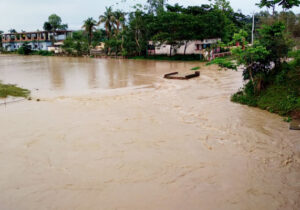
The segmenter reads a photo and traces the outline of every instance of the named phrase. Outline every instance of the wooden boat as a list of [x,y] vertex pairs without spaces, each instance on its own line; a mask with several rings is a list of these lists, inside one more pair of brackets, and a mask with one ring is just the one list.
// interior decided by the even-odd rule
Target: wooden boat
[[166,74],[164,76],[165,79],[170,79],[185,80],[191,79],[197,77],[201,76],[200,75],[200,73],[201,72],[197,71],[193,74],[189,74],[184,76],[178,76],[179,73],[178,72],[174,72]]

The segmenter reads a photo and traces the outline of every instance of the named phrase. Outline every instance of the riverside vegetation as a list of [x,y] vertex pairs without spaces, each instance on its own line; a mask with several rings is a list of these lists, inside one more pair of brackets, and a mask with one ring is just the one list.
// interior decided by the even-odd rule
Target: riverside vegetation
[[[245,86],[242,89],[232,96],[231,100],[235,102],[261,108],[280,115],[297,118],[299,117],[300,109],[300,51],[291,51],[293,43],[288,33],[286,33],[286,28],[284,24],[274,19],[273,24],[262,26],[258,31],[258,38],[253,45],[248,45],[248,44],[244,36],[242,46],[238,47],[232,48],[233,57],[229,58],[218,58],[208,63],[207,65],[216,64],[223,68],[233,69],[235,70],[239,67],[243,69],[243,77],[246,82]],[[242,31],[238,34],[235,34],[236,37],[248,34]],[[288,58],[292,58],[292,60],[288,62]]]
[[15,85],[7,84],[3,84],[0,80],[0,98],[6,98],[8,96],[21,97],[25,97],[25,98],[29,96],[30,92],[29,90],[18,87]]

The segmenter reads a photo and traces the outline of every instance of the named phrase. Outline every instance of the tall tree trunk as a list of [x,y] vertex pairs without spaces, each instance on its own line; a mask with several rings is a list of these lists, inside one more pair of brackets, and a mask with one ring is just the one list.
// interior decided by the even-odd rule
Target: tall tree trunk
[[250,79],[253,84],[254,81],[252,71],[252,67],[250,67],[249,70]]
[[172,45],[170,45],[170,55],[169,55],[171,58],[172,54]]
[[274,4],[272,8],[273,12],[272,10],[273,17],[275,17],[275,11],[276,5]]
[[123,55],[124,43],[124,35],[122,35],[122,40],[121,47],[122,53]]
[[186,56],[186,52],[188,41],[185,41],[184,56],[185,54]]
[[135,40],[138,47],[138,51],[140,57],[141,54],[141,49],[139,41],[139,32],[140,31],[136,30],[135,35]]

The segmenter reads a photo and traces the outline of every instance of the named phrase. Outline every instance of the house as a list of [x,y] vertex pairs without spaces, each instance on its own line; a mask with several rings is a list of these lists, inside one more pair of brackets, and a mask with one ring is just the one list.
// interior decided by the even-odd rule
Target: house
[[149,42],[148,49],[148,55],[170,55],[170,51],[172,55],[184,55],[200,54],[205,55],[205,49],[209,49],[212,45],[216,44],[222,40],[219,38],[215,38],[213,39],[195,40],[178,42],[178,44],[174,46],[172,46],[168,44],[164,44],[156,43],[152,41]]
[[104,54],[105,48],[105,44],[104,42],[100,42],[95,48],[90,50],[90,54],[93,56],[100,56]]
[[[32,50],[48,50],[49,47],[56,47],[52,44],[53,40],[58,43],[62,43],[67,37],[72,35],[72,31],[64,30],[60,30],[55,32],[41,31],[31,32],[13,33],[3,34],[2,37],[2,47],[7,51],[13,51],[17,50],[26,42],[30,46]],[[55,42],[54,45],[56,44]]]

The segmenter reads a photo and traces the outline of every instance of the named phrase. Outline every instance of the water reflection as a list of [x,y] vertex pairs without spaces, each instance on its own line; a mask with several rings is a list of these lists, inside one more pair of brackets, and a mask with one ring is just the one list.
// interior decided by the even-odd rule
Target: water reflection
[[14,83],[32,90],[37,89],[41,91],[50,91],[54,93],[86,91],[86,90],[98,88],[103,89],[110,89],[144,85],[150,85],[160,79],[162,74],[172,71],[187,70],[192,66],[197,64],[180,62],[166,62],[144,61],[126,60],[104,59],[77,58],[63,57],[46,57],[32,56],[28,57],[22,56],[0,56],[0,80],[10,83]]

